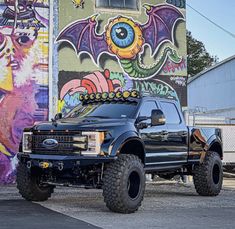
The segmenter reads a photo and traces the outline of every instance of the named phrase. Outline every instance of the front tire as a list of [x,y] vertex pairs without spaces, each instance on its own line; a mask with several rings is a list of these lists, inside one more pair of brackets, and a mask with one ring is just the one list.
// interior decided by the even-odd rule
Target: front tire
[[111,211],[121,213],[132,213],[136,211],[141,205],[144,196],[145,186],[145,174],[144,167],[141,161],[137,156],[133,155],[123,154],[124,155],[119,155],[118,159],[114,162],[108,165],[108,166],[104,173],[103,184],[103,194],[106,205]]
[[223,179],[223,169],[221,160],[219,155],[215,152],[208,152],[203,163],[199,165],[195,165],[194,171],[194,175],[193,177],[195,188],[198,194],[202,196],[217,196],[220,192],[222,187]]
[[53,192],[54,188],[54,186],[45,185],[41,187],[39,183],[40,175],[34,174],[29,172],[25,165],[21,163],[19,163],[17,170],[17,178],[16,176],[17,187],[19,191],[23,198],[29,201],[45,201],[50,197]]

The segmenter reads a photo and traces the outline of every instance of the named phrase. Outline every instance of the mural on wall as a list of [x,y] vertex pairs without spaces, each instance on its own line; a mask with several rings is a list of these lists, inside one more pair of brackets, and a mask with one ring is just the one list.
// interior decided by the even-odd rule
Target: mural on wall
[[[163,4],[155,6],[146,4],[144,4],[148,18],[148,22],[142,25],[135,21],[131,18],[120,16],[111,19],[106,27],[106,32],[99,34],[95,31],[98,25],[97,18],[98,15],[94,15],[84,20],[80,20],[76,21],[64,28],[57,38],[57,42],[68,42],[73,46],[78,56],[82,53],[86,52],[90,55],[94,62],[98,65],[100,56],[104,53],[116,56],[124,72],[134,79],[147,79],[159,73],[166,62],[168,58],[175,63],[179,63],[183,60],[178,54],[174,46],[175,39],[174,30],[179,20],[184,20],[184,16],[176,7],[167,4]],[[152,63],[152,66],[146,66],[142,61],[142,55],[147,44],[150,48],[153,56],[157,55],[158,59]],[[164,48],[160,53],[160,49],[165,42],[170,44]]]
[[59,78],[64,80],[62,82],[60,81],[61,88],[59,88],[60,93],[59,98],[59,110],[63,113],[67,113],[79,103],[79,97],[80,93],[84,93],[86,92],[90,94],[100,92],[116,92],[121,90],[124,86],[124,78],[122,74],[113,73],[106,69],[104,72],[97,71],[92,73],[81,72],[78,78],[78,74],[73,72],[61,72]]
[[[120,67],[121,72],[113,72],[112,67],[108,70],[93,72],[82,72],[60,71],[58,84],[59,90],[59,103],[58,110],[66,113],[79,103],[79,94],[84,92],[88,93],[95,92],[108,92],[118,90],[127,90],[136,89],[142,91],[150,92],[161,97],[170,98],[176,100],[180,99],[177,92],[186,91],[186,75],[187,69],[186,52],[180,55],[176,34],[176,29],[181,22],[185,23],[185,17],[181,10],[185,5],[185,1],[181,0],[170,1],[166,0],[166,3],[162,3],[153,5],[149,4],[143,4],[147,18],[146,23],[140,23],[132,18],[118,15],[114,18],[110,18],[105,26],[105,32],[97,33],[100,26],[98,19],[100,15],[94,14],[84,19],[76,20],[63,28],[57,37],[56,42],[71,45],[79,58],[84,53],[88,54],[94,65],[98,67],[104,66],[103,62],[110,57],[110,59],[116,59]],[[150,50],[150,56],[147,56],[148,60],[146,63],[146,50]],[[183,99],[184,105],[187,99]],[[107,85],[116,85],[114,87]]]
[[84,8],[84,6],[85,0],[72,0],[72,4],[73,3],[75,8],[80,8],[78,7]]
[[58,110],[64,114],[68,113],[72,109],[80,103],[79,98],[80,93],[88,93],[88,94],[100,92],[113,92],[129,90],[135,89],[139,91],[145,92],[149,92],[163,98],[170,98],[175,100],[179,99],[177,94],[174,88],[170,85],[173,81],[174,86],[180,88],[186,87],[186,78],[173,76],[171,78],[167,77],[167,82],[162,80],[167,76],[160,76],[147,80],[133,80],[129,78],[127,74],[111,72],[107,69],[103,72],[97,71],[93,73],[83,72],[80,73],[74,72],[61,71],[58,78],[62,80],[59,81],[59,99]]
[[0,4],[0,96],[0,183],[9,183],[14,181],[16,161],[16,155],[22,135],[23,127],[30,126],[36,121],[41,121],[47,119],[48,113],[48,30],[48,9],[49,5],[48,1],[26,0],[19,0],[16,2],[13,0],[6,0]]

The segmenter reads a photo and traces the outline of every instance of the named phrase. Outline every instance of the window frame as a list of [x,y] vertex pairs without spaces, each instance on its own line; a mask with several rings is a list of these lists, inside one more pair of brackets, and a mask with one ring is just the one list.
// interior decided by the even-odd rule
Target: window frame
[[97,0],[95,0],[94,8],[96,8],[93,10],[100,12],[115,13],[113,12],[117,13],[121,13],[136,14],[140,15],[141,13],[141,9],[142,3],[141,5],[142,1],[141,3],[142,0],[135,0],[138,1],[137,4],[138,9],[124,8],[108,7],[98,7],[96,3]]
[[[182,118],[179,112],[178,108],[175,104],[175,103],[168,101],[159,101],[159,105],[162,111],[165,116],[166,120],[166,125],[181,125],[182,123]],[[162,103],[167,103],[172,104],[175,108],[179,118],[179,123],[171,123],[167,122],[167,118],[163,108],[162,105]]]
[[156,107],[156,109],[159,109],[159,106],[155,100],[153,100],[149,99],[151,100],[142,101],[138,109],[137,115],[136,118],[141,117],[140,114],[141,109],[144,103],[151,102],[155,103]]

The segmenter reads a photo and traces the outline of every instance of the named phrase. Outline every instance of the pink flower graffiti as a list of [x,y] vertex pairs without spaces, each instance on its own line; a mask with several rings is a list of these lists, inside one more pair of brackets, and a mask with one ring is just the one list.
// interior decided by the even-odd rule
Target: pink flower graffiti
[[70,81],[64,85],[60,93],[60,98],[63,99],[68,92],[71,96],[72,95],[76,93],[82,93],[87,92],[88,94],[100,92],[111,92],[121,90],[122,86],[121,87],[121,82],[117,79],[110,80],[110,71],[105,69],[104,73],[102,73],[98,71],[87,75],[81,79],[75,79]]

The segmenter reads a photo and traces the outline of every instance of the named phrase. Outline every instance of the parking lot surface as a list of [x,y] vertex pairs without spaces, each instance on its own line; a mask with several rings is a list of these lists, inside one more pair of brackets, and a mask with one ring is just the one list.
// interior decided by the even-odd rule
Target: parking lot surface
[[[46,223],[40,227],[46,228],[46,225],[51,224],[50,228],[75,228],[74,225],[77,221],[77,228],[96,228],[95,226],[102,228],[182,228],[234,228],[235,224],[235,179],[226,179],[224,182],[224,187],[220,195],[216,197],[202,197],[197,195],[192,184],[185,185],[177,182],[155,182],[147,184],[145,197],[142,205],[137,213],[125,215],[110,212],[106,207],[103,201],[102,190],[89,190],[70,188],[57,188],[51,199],[45,202],[39,204],[23,201],[17,192],[15,186],[5,187],[0,187],[0,205],[5,201],[11,201],[7,203],[13,206],[9,207],[4,210],[0,206],[0,222],[1,228],[14,228],[13,225],[7,227],[7,224],[3,227],[7,215],[11,216],[14,224],[20,221],[15,219],[19,216],[14,211],[14,206],[20,205],[24,209],[30,207],[25,213],[25,219],[21,214],[21,220],[25,221],[29,220],[33,208],[34,208],[33,215],[34,219],[40,224],[40,221]],[[57,220],[65,223],[60,227],[55,226]]]

